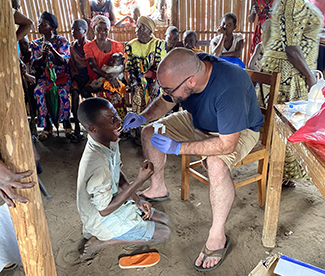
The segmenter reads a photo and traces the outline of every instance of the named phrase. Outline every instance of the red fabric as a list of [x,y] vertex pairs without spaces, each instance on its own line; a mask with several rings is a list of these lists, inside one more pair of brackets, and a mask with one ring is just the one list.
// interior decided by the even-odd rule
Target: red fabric
[[[115,53],[123,53],[123,45],[117,41],[111,40],[111,51],[107,53],[102,52],[98,47],[95,40],[92,40],[92,41],[85,44],[84,46],[84,50],[86,59],[93,58],[96,60],[97,64],[100,68],[105,64],[107,64],[111,56]],[[97,78],[98,77],[96,73],[90,68],[88,61],[87,61],[87,66],[90,79],[91,82]]]
[[266,4],[264,0],[258,0],[256,1],[257,9],[257,15],[256,13],[257,19],[257,23],[252,39],[251,54],[253,53],[255,48],[257,44],[261,42],[262,26],[266,19],[272,18],[271,17],[271,15],[267,13],[266,14],[265,7],[270,7],[271,9],[274,1],[275,0],[273,0],[268,4]]

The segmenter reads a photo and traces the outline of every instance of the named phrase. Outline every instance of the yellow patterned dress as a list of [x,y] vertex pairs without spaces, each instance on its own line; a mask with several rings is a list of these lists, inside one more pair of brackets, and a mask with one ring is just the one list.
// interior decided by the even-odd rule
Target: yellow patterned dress
[[131,89],[132,97],[132,110],[137,113],[141,113],[152,100],[160,95],[162,92],[160,88],[158,92],[154,94],[151,91],[155,76],[155,72],[160,62],[166,56],[166,42],[153,37],[147,44],[140,43],[137,38],[127,43],[125,47],[125,52],[127,56],[126,67],[126,71],[130,73],[130,77],[128,81],[128,84]]
[[[317,36],[322,26],[322,15],[316,7],[306,0],[279,0],[277,7],[276,5],[271,21],[271,36],[266,46],[265,52],[261,61],[263,72],[269,73],[276,72],[281,72],[281,80],[278,98],[278,103],[281,104],[287,101],[304,100],[308,100],[308,88],[306,85],[305,77],[290,63],[285,52],[285,47],[290,46],[300,46],[305,59],[308,65],[312,69],[316,69],[317,64],[318,48],[319,42]],[[305,174],[290,152],[286,149],[286,159],[284,171],[284,178],[293,180],[297,180],[303,178]]]

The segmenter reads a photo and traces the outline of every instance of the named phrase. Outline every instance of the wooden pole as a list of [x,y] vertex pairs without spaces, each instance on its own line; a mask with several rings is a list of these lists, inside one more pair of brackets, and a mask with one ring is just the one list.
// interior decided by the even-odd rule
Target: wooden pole
[[[3,161],[13,172],[23,172],[29,169],[33,170],[32,180],[37,183],[37,177],[34,157],[24,102],[24,97],[21,79],[16,43],[15,26],[11,6],[11,0],[0,0],[0,28],[1,32],[0,49],[0,93],[1,97],[0,104],[0,150]],[[32,276],[57,276],[56,272],[45,214],[38,185],[35,185],[32,189],[18,190],[17,192],[29,200],[29,204],[22,204],[16,201],[16,208],[10,209],[11,216],[14,224],[21,256],[25,271],[25,275]]]
[[88,2],[90,1],[86,0],[79,0],[80,2],[80,6],[83,17],[84,16],[88,18],[92,17],[91,16],[88,10],[88,6],[89,6]]
[[181,27],[179,26],[178,13],[179,13],[178,6],[178,0],[172,0],[171,3],[171,26],[176,26],[177,28]]

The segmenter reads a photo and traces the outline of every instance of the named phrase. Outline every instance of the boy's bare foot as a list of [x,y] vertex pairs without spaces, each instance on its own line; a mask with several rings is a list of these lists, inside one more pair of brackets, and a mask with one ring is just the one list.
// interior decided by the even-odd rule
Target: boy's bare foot
[[93,236],[85,243],[83,252],[80,256],[80,258],[84,260],[89,259],[94,257],[95,253],[97,253],[102,247],[104,242],[99,241],[96,237]]

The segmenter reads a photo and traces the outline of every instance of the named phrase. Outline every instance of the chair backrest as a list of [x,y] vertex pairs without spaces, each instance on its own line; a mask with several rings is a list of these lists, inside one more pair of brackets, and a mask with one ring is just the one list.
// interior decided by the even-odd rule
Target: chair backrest
[[267,85],[269,89],[268,103],[266,107],[261,107],[261,111],[264,116],[264,120],[262,139],[261,143],[268,149],[270,148],[272,132],[274,123],[273,116],[274,118],[274,110],[273,105],[277,103],[278,94],[280,83],[281,73],[276,73],[268,74],[255,71],[247,69],[245,70],[249,75],[253,83],[259,83],[260,87]]

